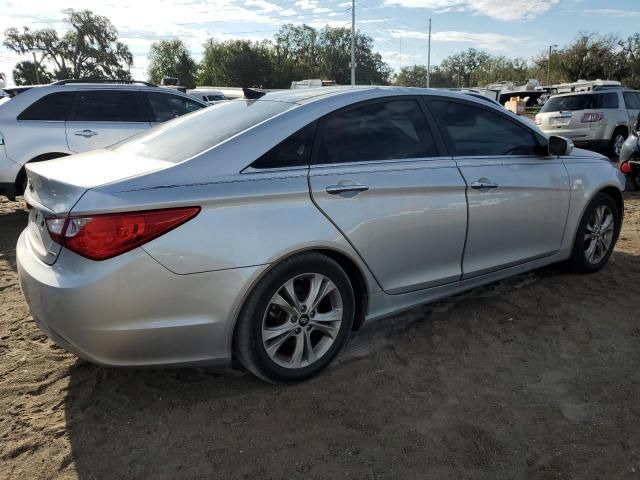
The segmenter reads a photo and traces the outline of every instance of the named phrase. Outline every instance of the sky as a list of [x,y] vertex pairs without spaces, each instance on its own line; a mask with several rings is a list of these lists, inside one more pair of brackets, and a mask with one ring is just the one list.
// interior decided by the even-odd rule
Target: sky
[[[356,26],[374,39],[376,48],[391,67],[397,70],[402,66],[427,63],[427,22],[432,18],[432,64],[436,64],[449,55],[471,47],[506,56],[530,58],[548,50],[549,45],[563,45],[569,42],[581,31],[618,34],[623,37],[640,31],[640,0],[356,0]],[[0,33],[9,27],[54,28],[62,33],[65,29],[62,10],[66,8],[87,9],[108,17],[118,30],[121,41],[128,44],[134,56],[133,78],[146,80],[149,46],[156,40],[179,37],[187,43],[195,59],[200,60],[205,40],[212,37],[218,40],[241,38],[256,40],[272,38],[281,25],[288,23],[307,24],[317,28],[329,26],[351,26],[351,1],[342,0],[85,0],[0,0]],[[0,46],[0,72],[6,73],[11,84],[10,70],[21,58]]]

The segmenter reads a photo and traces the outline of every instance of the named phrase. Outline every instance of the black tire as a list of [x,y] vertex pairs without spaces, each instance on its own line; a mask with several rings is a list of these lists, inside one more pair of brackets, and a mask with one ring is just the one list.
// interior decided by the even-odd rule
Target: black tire
[[[248,297],[239,315],[234,337],[234,353],[238,361],[248,370],[260,378],[273,383],[294,383],[303,381],[317,374],[331,362],[349,339],[354,320],[355,304],[353,289],[348,276],[337,262],[319,253],[312,252],[301,254],[282,261],[264,276]],[[286,368],[280,365],[270,357],[262,340],[263,326],[272,298],[281,288],[289,280],[305,274],[319,274],[329,279],[335,286],[340,295],[342,306],[342,318],[337,335],[328,349],[321,357],[306,366],[299,368]]]
[[617,149],[616,145],[622,138],[621,146],[626,140],[628,135],[627,130],[623,127],[619,127],[615,129],[615,130],[609,143],[609,153],[612,158],[617,159],[619,158],[620,151],[616,151]]
[[[569,263],[572,270],[578,273],[593,273],[598,271],[606,264],[614,249],[621,227],[621,215],[617,205],[612,197],[604,193],[598,193],[592,200],[586,208],[577,230],[572,253]],[[609,209],[613,216],[613,234],[611,243],[604,256],[595,263],[591,262],[587,259],[585,234],[587,234],[587,225],[599,206],[604,206]]]
[[625,176],[625,191],[636,191],[638,188],[638,183],[637,177],[638,175],[634,172],[631,173],[626,175]]

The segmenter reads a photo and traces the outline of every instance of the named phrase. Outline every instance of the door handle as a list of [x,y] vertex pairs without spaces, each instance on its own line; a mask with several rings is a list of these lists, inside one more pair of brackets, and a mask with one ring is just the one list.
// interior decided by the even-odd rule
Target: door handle
[[333,195],[352,192],[355,194],[369,190],[369,186],[361,184],[347,183],[339,183],[341,184],[331,185],[326,188],[326,192]]
[[94,137],[92,136],[98,135],[98,133],[89,129],[87,129],[83,130],[74,132],[74,135],[79,136],[81,136],[87,138]]
[[498,184],[491,182],[486,179],[481,179],[471,183],[471,188],[480,190],[487,189],[493,189],[498,188]]

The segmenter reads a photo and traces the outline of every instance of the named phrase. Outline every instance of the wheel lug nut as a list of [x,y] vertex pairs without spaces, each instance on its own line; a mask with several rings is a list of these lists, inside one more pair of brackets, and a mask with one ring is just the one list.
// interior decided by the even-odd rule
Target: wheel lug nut
[[309,331],[312,329],[312,325],[308,325],[307,328],[308,332]]
[[300,329],[299,327],[295,329],[295,333],[298,334],[301,332],[301,327]]
[[301,308],[302,312],[306,312],[307,308],[306,305],[302,305]]
[[310,312],[310,316],[313,317],[315,317],[316,313],[314,310]]
[[296,316],[294,316],[291,318],[291,322],[294,323],[298,321],[298,317]]

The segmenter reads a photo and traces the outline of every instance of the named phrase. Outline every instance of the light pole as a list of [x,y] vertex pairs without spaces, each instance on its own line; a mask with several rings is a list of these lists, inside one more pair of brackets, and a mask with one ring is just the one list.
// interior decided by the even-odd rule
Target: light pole
[[356,72],[355,49],[356,44],[355,33],[355,0],[352,0],[352,12],[351,35],[351,86],[355,86],[356,80]]
[[431,46],[431,38],[432,20],[433,19],[429,18],[428,37],[428,45],[427,72],[427,88],[431,87],[430,86],[430,68]]
[[552,52],[553,48],[557,48],[559,46],[557,45],[550,45],[549,48],[548,63],[547,82],[547,86],[551,85],[550,84],[550,72],[551,60]]

